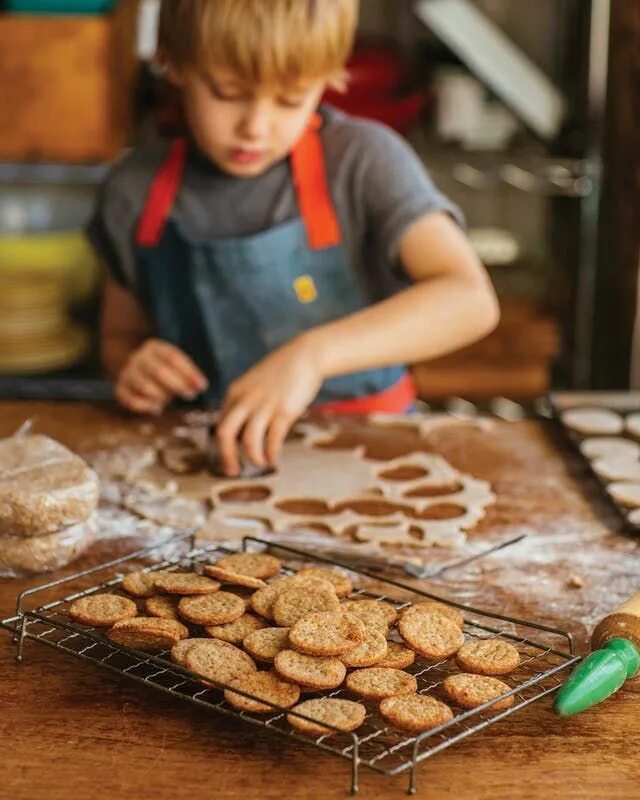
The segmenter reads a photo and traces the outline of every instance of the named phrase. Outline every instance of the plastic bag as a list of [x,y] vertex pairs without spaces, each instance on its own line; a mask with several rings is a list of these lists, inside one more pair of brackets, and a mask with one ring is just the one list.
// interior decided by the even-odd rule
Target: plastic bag
[[95,472],[80,458],[60,443],[46,436],[19,433],[11,437],[0,439],[0,536],[19,537],[34,537],[57,532],[83,522],[91,516],[97,506],[99,495],[99,483]]
[[17,578],[32,574],[52,571],[63,567],[84,553],[95,540],[98,526],[95,515],[83,522],[55,533],[29,537],[17,536],[0,536],[0,578]]

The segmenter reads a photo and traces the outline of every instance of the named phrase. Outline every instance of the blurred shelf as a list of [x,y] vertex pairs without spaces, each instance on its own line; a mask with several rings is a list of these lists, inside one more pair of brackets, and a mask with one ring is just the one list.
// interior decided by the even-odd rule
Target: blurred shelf
[[25,184],[49,184],[90,185],[99,184],[105,177],[110,167],[108,162],[83,165],[58,163],[16,162],[0,162],[0,183]]
[[441,172],[468,188],[479,191],[485,191],[504,186],[526,193],[544,196],[561,196],[580,199],[587,197],[592,193],[598,164],[588,159],[560,158],[546,155],[541,148],[515,148],[504,151],[469,150],[445,143],[423,131],[419,131],[411,137],[411,142],[436,179]]

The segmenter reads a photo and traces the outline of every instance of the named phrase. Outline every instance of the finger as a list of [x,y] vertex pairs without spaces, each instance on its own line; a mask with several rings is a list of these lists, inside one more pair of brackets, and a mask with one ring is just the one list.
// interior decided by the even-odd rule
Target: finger
[[245,424],[243,433],[242,440],[247,456],[255,466],[263,468],[267,466],[265,454],[265,435],[270,420],[271,414],[269,410],[261,410],[253,413]]
[[124,386],[118,385],[115,392],[116,399],[122,406],[136,413],[147,414],[158,416],[163,412],[164,405],[143,396],[137,394]]
[[238,446],[238,437],[250,410],[243,405],[239,404],[232,407],[226,415],[222,417],[216,428],[216,439],[221,467],[226,474],[233,477],[239,475],[240,469]]
[[165,390],[156,382],[140,371],[135,372],[131,371],[123,374],[120,382],[123,387],[127,389],[133,394],[138,395],[157,404],[166,402],[168,398]]
[[159,341],[151,351],[155,359],[159,358],[162,363],[180,374],[191,388],[194,392],[203,392],[208,386],[208,381],[206,377],[189,357],[180,349],[166,342]]
[[140,369],[143,375],[149,380],[158,384],[162,391],[172,396],[176,395],[188,400],[194,399],[197,393],[183,375],[175,370],[171,367],[158,360],[150,359],[140,362]]
[[266,438],[266,455],[267,461],[271,466],[275,466],[277,462],[285,439],[289,431],[295,420],[295,416],[284,413],[280,413],[273,418],[269,427]]

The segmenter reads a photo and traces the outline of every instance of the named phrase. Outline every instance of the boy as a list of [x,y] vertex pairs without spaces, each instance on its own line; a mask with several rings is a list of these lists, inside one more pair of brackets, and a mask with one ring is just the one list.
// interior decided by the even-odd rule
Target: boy
[[89,234],[108,267],[101,325],[103,363],[116,384],[118,402],[136,412],[159,414],[175,396],[190,400],[201,394],[221,407],[217,446],[227,475],[239,474],[238,441],[259,468],[275,462],[289,428],[308,407],[340,413],[402,412],[416,397],[404,364],[435,358],[481,338],[498,324],[497,301],[484,271],[460,229],[457,210],[437,191],[409,146],[385,127],[318,106],[325,87],[345,82],[344,66],[352,46],[357,19],[357,0],[163,0],[158,55],[170,80],[180,88],[190,134],[187,139],[133,151],[116,166],[105,184]]

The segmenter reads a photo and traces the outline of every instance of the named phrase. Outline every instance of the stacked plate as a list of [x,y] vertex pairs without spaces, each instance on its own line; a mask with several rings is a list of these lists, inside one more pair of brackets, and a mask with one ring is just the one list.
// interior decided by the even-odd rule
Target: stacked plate
[[89,346],[88,334],[68,318],[68,292],[63,282],[36,272],[21,272],[0,277],[0,372],[18,374],[24,374],[65,368],[77,362],[86,352]]

